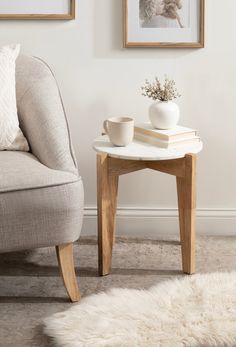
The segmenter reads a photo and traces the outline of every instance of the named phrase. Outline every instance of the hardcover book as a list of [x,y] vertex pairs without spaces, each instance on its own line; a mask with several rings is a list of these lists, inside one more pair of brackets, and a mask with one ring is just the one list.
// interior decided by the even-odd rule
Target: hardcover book
[[146,122],[144,123],[136,124],[134,128],[135,134],[140,134],[144,135],[158,139],[165,141],[173,141],[189,139],[193,138],[197,135],[197,131],[193,129],[181,126],[176,126],[175,128],[166,130],[155,129],[150,122]]
[[161,148],[174,148],[186,145],[192,145],[200,142],[200,137],[196,136],[195,136],[191,138],[179,139],[171,141],[167,141],[163,140],[153,137],[149,136],[139,133],[135,133],[134,136],[134,138],[138,141],[139,141],[151,144]]

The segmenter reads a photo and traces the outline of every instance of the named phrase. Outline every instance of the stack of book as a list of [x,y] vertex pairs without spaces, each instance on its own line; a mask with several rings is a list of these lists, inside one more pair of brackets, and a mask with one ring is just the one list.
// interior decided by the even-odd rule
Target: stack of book
[[177,126],[174,128],[166,130],[161,130],[153,128],[152,124],[148,122],[146,123],[137,124],[134,128],[134,138],[139,141],[151,144],[163,148],[175,148],[180,146],[196,144],[201,141],[199,136],[197,136],[197,131],[193,129],[181,126]]

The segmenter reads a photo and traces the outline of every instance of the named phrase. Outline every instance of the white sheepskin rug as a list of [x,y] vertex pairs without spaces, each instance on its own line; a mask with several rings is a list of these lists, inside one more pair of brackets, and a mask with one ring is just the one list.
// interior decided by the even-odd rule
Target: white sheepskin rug
[[66,312],[56,314],[45,320],[45,333],[52,337],[57,346],[70,347],[192,347],[231,347],[236,346],[236,272],[230,273],[218,273],[201,275],[187,276],[182,279],[164,282],[146,290],[113,289],[106,293],[102,293],[88,297],[82,300],[80,304],[74,306]]

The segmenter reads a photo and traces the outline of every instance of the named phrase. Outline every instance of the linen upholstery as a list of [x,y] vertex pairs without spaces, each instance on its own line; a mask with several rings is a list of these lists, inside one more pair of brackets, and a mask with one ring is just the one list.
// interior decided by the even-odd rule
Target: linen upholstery
[[16,91],[18,114],[20,125],[24,133],[28,140],[32,152],[42,163],[50,168],[58,170],[67,171],[77,174],[77,170],[75,160],[73,155],[68,126],[62,101],[59,90],[54,77],[48,66],[42,61],[37,58],[25,56],[19,56],[16,65]]
[[81,179],[76,182],[53,187],[7,192],[0,194],[0,253],[12,251],[29,249],[41,247],[53,246],[76,241],[79,236],[81,228],[83,211],[83,193],[82,182]]
[[5,192],[28,189],[39,188],[54,186],[78,181],[78,176],[69,172],[65,172],[51,169],[39,162],[39,160],[30,153],[24,152],[8,151],[0,152],[0,192]]
[[18,107],[20,122],[31,148],[31,153],[15,151],[0,153],[0,252],[4,252],[57,245],[73,242],[79,238],[82,223],[84,194],[82,180],[78,173],[73,153],[67,122],[58,87],[50,70],[42,61],[32,57],[21,56],[17,62],[16,86]]

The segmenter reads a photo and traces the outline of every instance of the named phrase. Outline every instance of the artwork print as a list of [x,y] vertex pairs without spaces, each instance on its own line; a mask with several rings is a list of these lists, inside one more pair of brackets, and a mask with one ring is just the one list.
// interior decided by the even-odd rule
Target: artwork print
[[141,27],[146,28],[180,28],[189,27],[189,17],[190,13],[189,0],[139,0],[140,23]]
[[5,20],[13,19],[14,20],[20,19],[23,20],[30,19],[28,20],[41,19],[45,20],[46,19],[53,20],[62,19],[60,20],[75,19],[75,4],[76,0],[0,0],[0,19]]
[[204,47],[204,0],[124,0],[124,47],[140,46],[161,47],[165,46],[174,47]]

